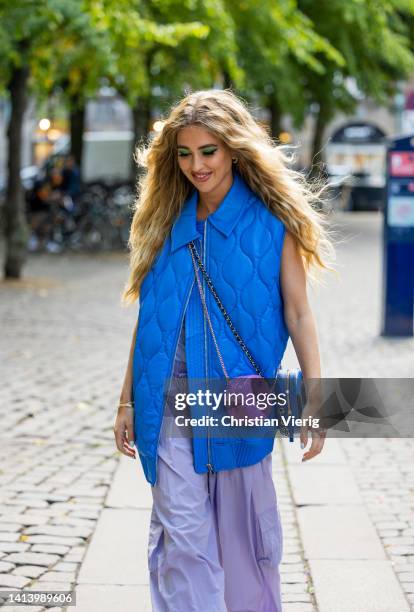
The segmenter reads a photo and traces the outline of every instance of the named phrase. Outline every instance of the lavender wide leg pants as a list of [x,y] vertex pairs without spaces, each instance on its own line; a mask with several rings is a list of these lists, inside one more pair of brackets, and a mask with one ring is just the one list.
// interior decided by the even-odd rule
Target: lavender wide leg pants
[[279,567],[282,554],[282,533],[279,510],[272,475],[272,458],[269,454],[259,464],[211,474],[199,474],[194,471],[191,438],[167,435],[164,418],[158,453],[158,482],[152,489],[153,503],[149,536],[148,561],[153,612],[282,612]]

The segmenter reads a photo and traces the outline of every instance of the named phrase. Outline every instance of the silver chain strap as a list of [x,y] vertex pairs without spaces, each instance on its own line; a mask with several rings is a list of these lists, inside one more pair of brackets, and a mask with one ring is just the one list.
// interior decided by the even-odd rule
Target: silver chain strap
[[191,255],[193,263],[195,275],[205,315],[207,321],[212,335],[213,340],[224,375],[227,380],[229,379],[228,373],[226,368],[220,351],[218,345],[215,334],[208,311],[204,293],[199,276],[196,261],[193,253],[191,250]]
[[[258,375],[264,378],[263,374],[234,325],[230,317],[222,303],[206,270],[196,249],[194,242],[193,241],[188,244],[191,254],[196,275],[197,275],[197,268],[194,262],[197,262],[197,264],[202,273],[205,280],[215,300],[229,327],[249,361]],[[209,321],[210,328],[212,331],[211,321]]]

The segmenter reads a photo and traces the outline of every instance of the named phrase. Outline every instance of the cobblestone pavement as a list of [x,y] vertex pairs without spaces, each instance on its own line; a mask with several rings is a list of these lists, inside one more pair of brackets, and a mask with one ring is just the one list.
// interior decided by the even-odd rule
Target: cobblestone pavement
[[[2,323],[0,411],[2,420],[0,454],[0,587],[40,589],[44,590],[67,589],[76,582],[76,575],[98,517],[120,455],[114,444],[112,430],[121,383],[125,368],[137,308],[122,309],[119,305],[119,295],[126,276],[126,258],[120,255],[102,256],[49,256],[31,256],[23,283],[4,283],[0,286]],[[43,608],[30,606],[28,610],[35,612]]]
[[[124,255],[71,256],[31,255],[22,283],[0,283],[0,314],[3,325],[0,348],[1,364],[0,413],[3,425],[0,434],[0,588],[56,590],[67,589],[76,584],[76,577],[121,454],[115,449],[112,430],[118,396],[127,358],[137,308],[120,308],[119,297],[128,270]],[[379,217],[374,214],[337,215],[336,220],[341,242],[338,247],[339,280],[329,275],[326,285],[311,294],[318,325],[324,376],[390,376],[390,367],[398,377],[412,376],[413,339],[385,339],[380,336],[381,254]],[[371,517],[414,611],[414,490],[413,440],[341,440]],[[281,566],[285,612],[317,611],[311,578],[306,567],[283,453],[279,444],[275,456],[274,467],[284,530],[284,554]],[[44,608],[29,606],[30,612],[40,612]],[[15,609],[24,612],[27,608],[20,606]]]

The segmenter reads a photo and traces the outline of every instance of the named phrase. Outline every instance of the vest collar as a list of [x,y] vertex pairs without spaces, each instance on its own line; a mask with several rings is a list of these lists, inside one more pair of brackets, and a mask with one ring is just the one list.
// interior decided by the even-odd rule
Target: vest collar
[[[216,211],[207,217],[207,222],[211,224],[226,237],[230,235],[245,207],[252,193],[244,180],[239,173],[234,172],[232,185]],[[196,228],[196,211],[198,199],[198,192],[195,188],[192,193],[185,202],[181,213],[172,227],[171,234],[171,252],[175,251],[179,248],[198,238],[199,234]]]

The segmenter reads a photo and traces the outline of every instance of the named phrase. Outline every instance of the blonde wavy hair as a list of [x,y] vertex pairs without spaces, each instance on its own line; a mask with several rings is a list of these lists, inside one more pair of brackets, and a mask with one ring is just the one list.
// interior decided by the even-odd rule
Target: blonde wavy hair
[[128,243],[130,264],[130,276],[121,298],[122,302],[133,303],[138,299],[141,283],[150,269],[156,255],[161,248],[193,187],[179,168],[177,150],[177,135],[180,129],[193,125],[201,126],[226,144],[232,155],[238,158],[238,171],[252,190],[283,223],[295,239],[307,273],[314,278],[312,271],[324,268],[332,269],[328,263],[334,251],[326,226],[326,216],[316,205],[324,188],[309,185],[303,175],[289,167],[291,159],[281,146],[275,143],[266,130],[256,122],[245,103],[229,90],[212,89],[189,94],[173,107],[160,132],[155,135],[149,144],[137,147],[134,158],[137,164],[147,170],[138,181],[136,197],[133,207],[134,211]]

